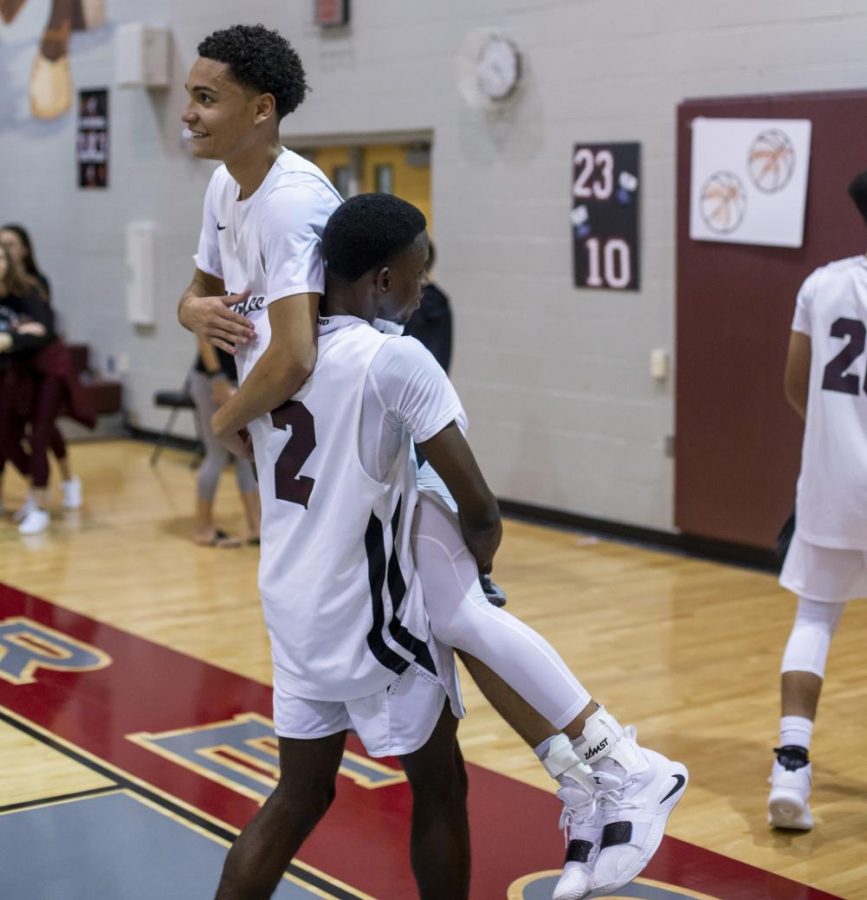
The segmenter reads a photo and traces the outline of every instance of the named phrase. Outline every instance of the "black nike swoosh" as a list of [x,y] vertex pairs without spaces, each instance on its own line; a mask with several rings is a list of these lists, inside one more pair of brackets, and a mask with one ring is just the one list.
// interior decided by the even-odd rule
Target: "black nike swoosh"
[[659,803],[663,803],[683,788],[686,782],[686,778],[682,775],[678,774],[671,775],[675,780],[676,784],[669,792],[666,796],[661,799]]
[[224,230],[228,227],[224,225],[217,224],[217,230],[220,231]]

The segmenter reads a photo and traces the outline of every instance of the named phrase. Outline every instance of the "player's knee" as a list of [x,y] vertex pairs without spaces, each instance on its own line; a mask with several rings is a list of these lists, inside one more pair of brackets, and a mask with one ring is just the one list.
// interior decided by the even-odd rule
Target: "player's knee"
[[844,603],[821,602],[800,598],[794,624],[784,652],[781,668],[782,673],[798,671],[808,672],[824,679],[825,668],[831,643],[845,605]]
[[294,818],[300,815],[308,821],[317,821],[323,817],[335,799],[336,789],[334,781],[311,778],[294,780],[280,780],[272,798],[287,815]]
[[442,764],[425,767],[423,771],[415,771],[410,778],[414,801],[432,805],[447,805],[466,800],[468,781],[462,758],[458,757],[448,760],[444,760]]

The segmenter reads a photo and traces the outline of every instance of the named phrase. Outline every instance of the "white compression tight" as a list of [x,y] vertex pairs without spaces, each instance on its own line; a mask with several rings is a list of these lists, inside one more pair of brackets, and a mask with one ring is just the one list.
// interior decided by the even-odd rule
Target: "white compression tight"
[[558,730],[565,728],[590,701],[590,695],[571,673],[553,647],[537,633],[513,616],[489,604],[479,583],[477,563],[465,545],[456,516],[439,490],[427,490],[420,482],[419,501],[413,525],[413,545],[416,564],[421,580],[432,631],[441,642],[471,655],[491,669]]
[[822,602],[799,598],[794,624],[784,652],[781,668],[782,673],[795,671],[808,672],[823,678],[830,644],[845,606],[844,602]]

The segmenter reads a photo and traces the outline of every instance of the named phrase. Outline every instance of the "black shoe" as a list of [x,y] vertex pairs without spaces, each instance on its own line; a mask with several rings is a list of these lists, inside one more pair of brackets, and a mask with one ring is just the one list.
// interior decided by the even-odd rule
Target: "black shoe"
[[502,608],[506,605],[507,599],[505,592],[491,579],[490,575],[483,574],[478,577],[483,591],[489,603],[498,608]]

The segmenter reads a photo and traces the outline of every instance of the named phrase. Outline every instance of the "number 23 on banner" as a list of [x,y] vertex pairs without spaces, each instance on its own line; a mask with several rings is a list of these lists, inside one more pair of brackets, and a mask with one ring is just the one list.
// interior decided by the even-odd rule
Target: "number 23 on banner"
[[597,289],[638,290],[640,286],[638,245],[640,144],[634,143],[576,145],[573,152],[572,211],[574,282],[576,287]]

